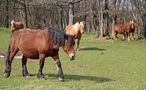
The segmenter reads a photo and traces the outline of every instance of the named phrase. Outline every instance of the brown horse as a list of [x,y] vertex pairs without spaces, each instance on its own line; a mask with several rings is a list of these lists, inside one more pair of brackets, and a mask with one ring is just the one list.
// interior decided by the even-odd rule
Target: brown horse
[[[24,24],[23,23],[19,21],[15,22],[13,19],[11,22],[11,30],[13,35],[13,32],[18,30],[24,28]],[[22,55],[20,51],[19,51],[16,56],[22,57],[20,56]]]
[[12,20],[11,23],[11,28],[12,32],[13,32],[20,29],[24,28],[24,24],[21,22],[16,22]]
[[126,36],[129,42],[130,40],[130,33],[133,41],[134,39],[134,33],[136,26],[134,22],[132,21],[128,22],[130,23],[122,24],[118,24],[114,25],[113,32],[112,30],[112,35],[113,39],[116,39],[117,38],[117,34],[123,34],[124,40]]
[[75,39],[77,39],[77,46],[76,50],[79,50],[80,49],[79,46],[80,41],[82,34],[84,31],[84,26],[83,22],[78,23],[80,22],[78,22],[73,25],[69,24],[71,25],[66,26],[66,34],[71,36]]
[[75,58],[74,44],[74,40],[71,36],[67,35],[60,31],[55,29],[36,30],[34,31],[30,29],[21,29],[14,32],[13,33],[10,41],[9,46],[7,53],[6,60],[6,68],[4,73],[5,77],[9,77],[10,75],[11,69],[11,65],[14,57],[19,50],[21,51],[23,55],[22,58],[22,74],[25,78],[25,76],[30,76],[29,72],[28,74],[26,63],[27,63],[27,58],[34,59],[40,59],[39,68],[37,76],[39,78],[44,78],[44,74],[42,72],[44,65],[45,57],[47,57],[49,56],[53,58],[56,63],[58,73],[57,74],[58,79],[61,81],[63,81],[63,77],[64,78],[62,69],[58,51],[59,51],[59,47],[62,47],[64,51],[68,54],[71,60],[74,60]]

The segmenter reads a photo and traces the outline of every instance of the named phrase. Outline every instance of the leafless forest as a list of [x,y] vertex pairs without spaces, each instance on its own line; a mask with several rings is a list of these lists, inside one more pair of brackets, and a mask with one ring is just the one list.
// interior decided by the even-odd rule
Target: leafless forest
[[26,27],[33,28],[40,28],[51,27],[58,28],[62,30],[64,30],[67,24],[72,23],[74,23],[78,21],[84,21],[85,23],[85,28],[87,32],[97,32],[97,35],[104,37],[105,36],[109,36],[109,32],[111,32],[112,28],[112,26],[116,23],[124,23],[133,20],[140,26],[139,30],[140,29],[146,28],[145,21],[146,23],[146,0],[0,0],[0,26],[3,27],[9,27],[10,23],[11,20],[20,21],[24,23]]

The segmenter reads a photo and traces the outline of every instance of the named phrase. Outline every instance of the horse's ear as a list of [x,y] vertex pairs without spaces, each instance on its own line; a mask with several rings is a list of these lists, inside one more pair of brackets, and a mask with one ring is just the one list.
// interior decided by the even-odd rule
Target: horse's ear
[[82,21],[79,23],[84,25],[85,23],[86,22]]
[[131,23],[131,19],[130,22],[128,23]]
[[80,24],[83,28],[85,23],[84,21],[81,21]]
[[134,23],[133,19],[131,22],[132,23]]

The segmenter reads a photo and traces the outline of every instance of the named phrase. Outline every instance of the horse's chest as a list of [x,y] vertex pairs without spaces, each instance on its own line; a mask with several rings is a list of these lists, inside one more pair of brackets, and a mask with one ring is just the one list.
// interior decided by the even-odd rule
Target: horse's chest
[[75,39],[77,39],[81,38],[81,33],[79,32],[75,35]]
[[58,51],[60,50],[56,49],[49,49],[45,51],[45,55],[46,57],[51,56],[58,54]]

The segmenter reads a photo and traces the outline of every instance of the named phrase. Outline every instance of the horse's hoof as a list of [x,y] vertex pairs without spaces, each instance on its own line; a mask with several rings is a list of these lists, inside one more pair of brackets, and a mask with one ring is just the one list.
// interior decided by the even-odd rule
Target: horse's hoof
[[76,51],[80,51],[79,47],[78,49],[77,47]]
[[64,82],[64,79],[60,77],[58,77],[58,79],[60,82]]
[[23,75],[24,78],[28,78],[32,76],[32,74],[31,74],[27,73],[29,74]]
[[10,76],[10,73],[4,73],[4,77],[7,78]]
[[40,79],[45,79],[45,75],[41,74],[43,75],[37,75],[37,78]]
[[77,51],[80,51],[80,49],[77,49]]

